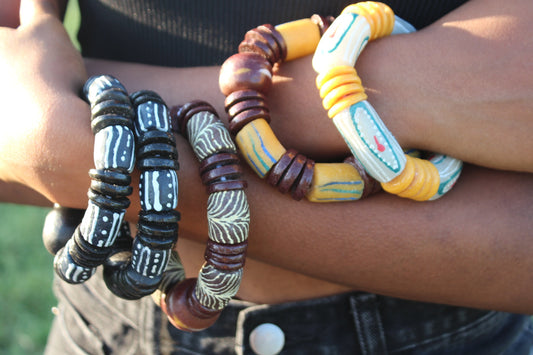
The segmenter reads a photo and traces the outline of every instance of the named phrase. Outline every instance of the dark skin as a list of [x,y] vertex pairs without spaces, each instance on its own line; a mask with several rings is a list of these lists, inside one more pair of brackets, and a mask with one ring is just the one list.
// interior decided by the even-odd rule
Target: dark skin
[[[313,297],[355,289],[418,300],[533,314],[533,281],[529,271],[533,266],[532,220],[533,185],[531,156],[532,105],[531,64],[525,51],[532,52],[528,16],[533,6],[527,1],[506,2],[473,0],[431,27],[412,35],[386,38],[367,46],[356,67],[366,86],[369,99],[403,147],[417,147],[446,153],[499,171],[468,164],[454,189],[437,202],[418,203],[381,193],[358,203],[326,204],[292,201],[246,170],[252,218],[249,256],[239,297],[258,302],[276,302]],[[130,92],[148,88],[159,92],[170,105],[202,97],[223,113],[223,97],[217,88],[218,67],[168,68],[81,58],[71,46],[58,18],[59,11],[47,1],[25,1],[19,29],[0,29],[0,69],[4,82],[0,95],[7,117],[19,117],[8,133],[0,133],[0,172],[2,200],[29,203],[45,203],[42,198],[71,207],[85,208],[93,140],[88,123],[89,107],[76,95],[89,74],[111,73],[122,80]],[[346,147],[320,106],[308,57],[282,65],[269,96],[275,132],[286,147],[294,147],[310,155],[334,161],[347,153]],[[180,241],[178,248],[190,275],[197,271],[206,237],[205,192],[197,173],[198,165],[186,140],[177,136],[180,159]],[[139,202],[134,192],[128,218],[135,222]],[[485,72],[494,74],[498,86],[487,85]],[[14,194],[11,185],[23,186],[24,195]],[[520,54],[512,50],[515,40],[520,40]],[[505,64],[495,73],[494,60]],[[451,74],[464,77],[460,86]],[[305,127],[306,135],[294,134]],[[472,58],[478,52],[485,56]]]

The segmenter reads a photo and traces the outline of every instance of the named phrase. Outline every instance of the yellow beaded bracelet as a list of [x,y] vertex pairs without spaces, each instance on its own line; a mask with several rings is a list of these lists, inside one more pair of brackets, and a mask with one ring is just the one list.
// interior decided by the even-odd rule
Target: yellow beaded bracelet
[[313,68],[318,74],[316,83],[323,101],[323,105],[352,152],[369,174],[381,183],[382,188],[390,193],[420,201],[437,199],[451,189],[458,178],[462,169],[462,161],[440,154],[432,155],[428,160],[412,157],[404,153],[395,138],[386,127],[377,113],[368,101],[361,81],[354,68],[359,55],[369,41],[395,33],[407,33],[415,30],[409,24],[394,15],[393,11],[383,3],[369,1],[349,5],[331,25],[322,37],[313,56]]
[[373,179],[369,177],[357,161],[352,157],[340,163],[317,163],[292,149],[286,149],[279,141],[269,125],[270,117],[266,94],[271,85],[274,64],[312,54],[320,40],[321,35],[333,19],[315,15],[310,18],[290,22],[276,26],[262,25],[247,32],[243,41],[239,46],[239,53],[227,59],[221,69],[219,81],[221,90],[226,96],[226,109],[229,115],[229,127],[245,160],[256,173],[284,193],[289,191],[294,199],[299,200],[304,197],[313,202],[332,202],[357,200],[379,190],[379,184]]

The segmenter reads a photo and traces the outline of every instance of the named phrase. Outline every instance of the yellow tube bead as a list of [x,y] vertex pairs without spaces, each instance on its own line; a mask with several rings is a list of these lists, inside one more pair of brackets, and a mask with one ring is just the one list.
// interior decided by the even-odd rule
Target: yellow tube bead
[[412,156],[406,155],[406,164],[402,173],[390,181],[385,183],[381,183],[382,189],[392,194],[398,194],[405,190],[412,182],[415,176],[415,165]]
[[343,10],[341,14],[346,13],[354,13],[365,17],[371,28],[371,33],[370,40],[372,40],[386,36],[391,34],[393,30],[395,20],[394,13],[390,7],[385,4],[378,2],[368,1],[354,4],[348,6]]
[[356,168],[349,164],[345,163],[316,163],[311,186],[306,196],[309,201],[314,202],[329,202],[340,201],[357,200],[361,198],[364,188],[364,182]]
[[286,151],[275,135],[267,121],[263,119],[256,119],[244,126],[237,134],[235,140],[244,158],[247,162],[262,179]]
[[351,75],[356,77],[360,79],[357,74],[355,68],[348,66],[343,65],[339,66],[335,66],[328,69],[322,73],[317,76],[316,81],[316,85],[319,90],[328,82],[334,78],[341,76],[347,75]]
[[397,194],[398,196],[406,198],[410,198],[416,195],[423,187],[427,177],[428,173],[427,168],[422,159],[413,158],[413,161],[415,169],[415,175],[413,180],[409,186],[403,191]]
[[313,54],[320,40],[320,29],[310,18],[303,19],[289,22],[275,26],[276,30],[280,33],[284,40],[287,48],[287,54],[284,60],[286,61]]
[[439,188],[440,182],[440,178],[438,170],[431,162],[426,160],[422,160],[426,166],[426,170],[427,174],[425,183],[423,189],[417,194],[411,198],[418,201],[427,201],[437,193]]

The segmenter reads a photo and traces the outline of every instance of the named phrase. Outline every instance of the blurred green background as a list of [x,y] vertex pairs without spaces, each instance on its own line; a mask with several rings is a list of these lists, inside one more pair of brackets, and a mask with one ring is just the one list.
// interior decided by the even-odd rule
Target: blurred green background
[[[47,252],[43,245],[41,235],[44,219],[49,209],[45,208],[0,203],[0,279],[2,283],[0,290],[0,355],[33,355],[42,354],[45,346],[48,333],[53,318],[52,307],[56,305],[51,286],[53,275],[53,256]],[[77,1],[70,0],[65,21],[65,25],[76,47],[78,42],[74,39],[79,23],[79,11],[77,7]]]

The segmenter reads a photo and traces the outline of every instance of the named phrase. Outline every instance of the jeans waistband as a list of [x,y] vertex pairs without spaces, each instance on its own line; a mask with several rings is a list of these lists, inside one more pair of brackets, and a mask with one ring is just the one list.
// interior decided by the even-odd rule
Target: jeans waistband
[[[98,273],[84,285],[69,285],[57,279],[55,289],[61,312],[54,323],[52,331],[55,353],[75,353],[65,347],[70,343],[90,354],[111,353],[175,355],[180,354],[255,354],[262,336],[251,336],[254,331],[266,324],[273,325],[274,333],[266,331],[266,336],[282,337],[280,354],[300,355],[391,354],[502,354],[522,337],[527,337],[526,343],[522,342],[524,349],[530,349],[533,336],[530,317],[521,315],[409,301],[366,293],[356,292],[309,300],[272,305],[259,305],[236,300],[231,301],[213,326],[201,332],[191,333],[179,331],[169,324],[165,316],[149,297],[136,301],[119,300],[107,290]],[[515,348],[510,354],[529,354],[529,350],[521,352]]]

